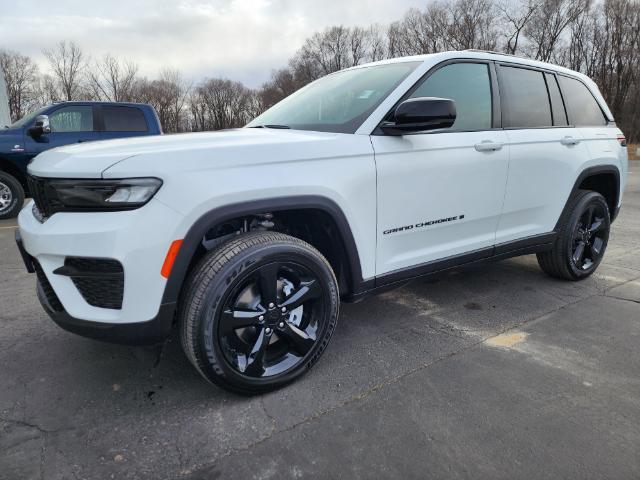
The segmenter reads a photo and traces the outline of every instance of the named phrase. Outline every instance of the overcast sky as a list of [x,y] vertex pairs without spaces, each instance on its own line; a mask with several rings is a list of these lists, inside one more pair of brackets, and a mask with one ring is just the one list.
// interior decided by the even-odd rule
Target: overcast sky
[[0,46],[32,56],[40,64],[44,64],[41,48],[54,45],[62,39],[74,40],[94,59],[108,52],[138,62],[141,74],[153,78],[163,66],[177,67],[188,78],[196,80],[205,76],[229,78],[242,81],[249,86],[256,87],[268,78],[271,70],[285,65],[288,59],[309,35],[330,25],[366,26],[372,23],[386,24],[401,17],[409,7],[424,7],[426,0],[168,0],[46,0],[30,1],[0,0]]

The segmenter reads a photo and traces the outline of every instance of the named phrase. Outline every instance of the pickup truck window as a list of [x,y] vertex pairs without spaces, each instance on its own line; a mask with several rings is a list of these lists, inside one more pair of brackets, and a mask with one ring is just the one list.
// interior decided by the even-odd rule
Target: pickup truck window
[[49,115],[49,119],[52,132],[88,132],[93,131],[93,110],[92,106],[74,105],[61,108]]
[[49,107],[44,107],[31,113],[23,117],[17,121],[12,124],[9,128],[21,128],[26,126],[33,122],[37,116],[43,114],[47,111]]
[[257,127],[273,125],[295,129],[327,132],[354,133],[379,104],[417,67],[421,62],[403,62],[352,69],[331,74],[316,81],[301,89],[269,109],[247,125],[249,127]]
[[134,107],[118,106],[103,106],[102,111],[104,126],[104,130],[108,132],[145,132],[149,130],[143,113],[140,109]]

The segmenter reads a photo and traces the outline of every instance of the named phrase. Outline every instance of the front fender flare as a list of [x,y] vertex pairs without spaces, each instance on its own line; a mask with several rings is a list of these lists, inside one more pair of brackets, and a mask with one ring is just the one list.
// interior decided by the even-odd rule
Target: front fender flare
[[357,246],[348,221],[343,211],[333,200],[320,196],[310,195],[308,196],[291,196],[244,202],[219,207],[209,211],[201,216],[189,229],[183,240],[180,250],[175,260],[165,288],[162,303],[167,304],[173,303],[177,304],[182,286],[185,280],[193,258],[206,233],[213,225],[239,217],[256,213],[281,211],[286,210],[313,209],[322,210],[331,216],[339,229],[345,248],[351,274],[350,285],[352,293],[363,289],[362,271]]

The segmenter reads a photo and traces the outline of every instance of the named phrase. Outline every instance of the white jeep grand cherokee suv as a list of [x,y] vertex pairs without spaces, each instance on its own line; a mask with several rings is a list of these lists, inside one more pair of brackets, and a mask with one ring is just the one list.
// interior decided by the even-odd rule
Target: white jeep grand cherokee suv
[[37,273],[37,294],[49,316],[64,329],[89,337],[132,344],[162,342],[177,323],[186,355],[207,380],[232,391],[250,394],[276,388],[302,375],[323,353],[337,324],[339,300],[356,300],[415,278],[471,263],[536,253],[542,270],[555,277],[578,281],[593,273],[604,256],[610,226],[620,207],[627,167],[625,141],[595,84],[582,74],[552,65],[488,52],[462,51],[388,60],[344,70],[325,77],[296,92],[239,130],[108,141],[60,148],[40,154],[29,167],[33,200],[20,213],[17,240],[28,269]]

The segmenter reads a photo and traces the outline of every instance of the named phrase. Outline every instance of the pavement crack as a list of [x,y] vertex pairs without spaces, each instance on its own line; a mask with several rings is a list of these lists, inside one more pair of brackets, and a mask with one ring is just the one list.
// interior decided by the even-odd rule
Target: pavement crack
[[640,304],[640,300],[636,300],[627,298],[620,297],[606,294],[604,294],[601,296],[618,300],[631,302],[633,303]]

